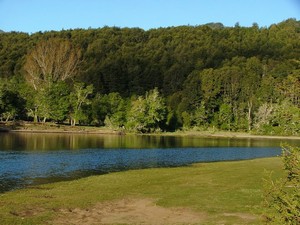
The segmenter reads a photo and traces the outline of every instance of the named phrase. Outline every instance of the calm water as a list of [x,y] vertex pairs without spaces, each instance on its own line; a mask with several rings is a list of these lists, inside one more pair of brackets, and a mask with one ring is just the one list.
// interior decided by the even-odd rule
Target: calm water
[[158,167],[170,167],[186,165],[197,162],[202,162],[251,159],[256,158],[278,156],[281,152],[280,145],[285,142],[296,146],[300,146],[300,140],[278,140],[215,138],[181,137],[159,136],[133,136],[66,134],[36,134],[14,133],[0,133],[0,193],[10,190],[38,184],[64,180],[69,180],[87,176],[94,174],[100,174],[131,169]]

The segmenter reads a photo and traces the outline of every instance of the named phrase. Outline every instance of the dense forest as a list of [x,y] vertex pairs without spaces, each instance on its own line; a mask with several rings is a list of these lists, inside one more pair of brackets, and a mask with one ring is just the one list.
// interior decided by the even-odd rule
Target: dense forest
[[238,23],[233,27],[226,27],[219,23],[214,23],[198,26],[182,26],[145,30],[137,28],[104,27],[97,29],[81,29],[40,32],[31,34],[16,32],[0,32],[0,121],[21,120],[39,122],[50,122],[112,127],[142,132],[173,131],[179,129],[247,131],[265,134],[299,135],[300,131],[300,21],[289,19],[280,23],[265,27],[260,27],[255,23],[250,27],[241,27]]

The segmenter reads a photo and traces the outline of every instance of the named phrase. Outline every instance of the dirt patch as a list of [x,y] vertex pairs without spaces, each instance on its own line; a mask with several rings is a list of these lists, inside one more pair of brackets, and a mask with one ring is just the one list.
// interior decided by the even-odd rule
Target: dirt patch
[[156,205],[153,200],[147,199],[125,199],[116,201],[97,204],[93,207],[85,209],[61,209],[57,218],[53,222],[53,224],[66,225],[64,224],[72,225],[83,224],[87,225],[102,224],[139,224],[148,225],[153,224],[157,225],[180,224],[199,224],[206,218],[206,214],[197,213],[185,208],[166,208]]
[[45,211],[43,210],[45,209],[41,209],[34,208],[30,209],[26,209],[21,211],[10,211],[10,214],[18,217],[24,218],[33,217]]
[[223,215],[227,217],[236,217],[240,218],[244,220],[250,221],[253,220],[257,220],[257,216],[251,214],[243,213],[224,213]]

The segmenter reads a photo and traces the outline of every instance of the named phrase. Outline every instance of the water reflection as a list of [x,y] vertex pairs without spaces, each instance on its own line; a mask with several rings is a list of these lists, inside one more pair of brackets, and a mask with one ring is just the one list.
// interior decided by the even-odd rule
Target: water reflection
[[55,150],[60,150],[65,149],[70,150],[90,148],[163,148],[186,147],[237,147],[241,146],[248,147],[278,147],[284,142],[298,146],[300,145],[300,140],[259,139],[223,138],[211,138],[189,137],[161,136],[131,135],[121,136],[123,135],[107,135],[85,134],[65,134],[57,133],[53,134],[27,133],[0,133],[0,150],[21,150],[32,151]]

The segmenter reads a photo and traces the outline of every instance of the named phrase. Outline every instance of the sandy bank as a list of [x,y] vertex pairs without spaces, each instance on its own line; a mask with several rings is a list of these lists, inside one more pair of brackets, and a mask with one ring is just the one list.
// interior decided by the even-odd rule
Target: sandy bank
[[300,140],[300,136],[283,136],[273,135],[275,136],[269,135],[258,135],[249,133],[239,132],[230,132],[218,131],[214,132],[206,131],[179,131],[172,133],[173,132],[166,133],[163,135],[178,136],[190,136],[201,137],[205,137],[228,138],[241,138],[246,139],[244,138],[255,139],[289,139]]
[[[2,123],[0,126],[0,132],[11,132],[42,133],[50,133],[83,134],[113,134],[118,135],[133,134],[121,129],[115,129],[104,127],[78,126],[60,125],[51,123],[41,124],[29,123],[7,124]],[[279,139],[300,140],[300,136],[289,136],[267,135],[260,135],[243,132],[219,131],[178,131],[174,132],[166,132],[151,134],[136,134],[139,135],[148,135],[171,136],[189,136],[200,137],[223,138],[231,138],[254,139]]]

